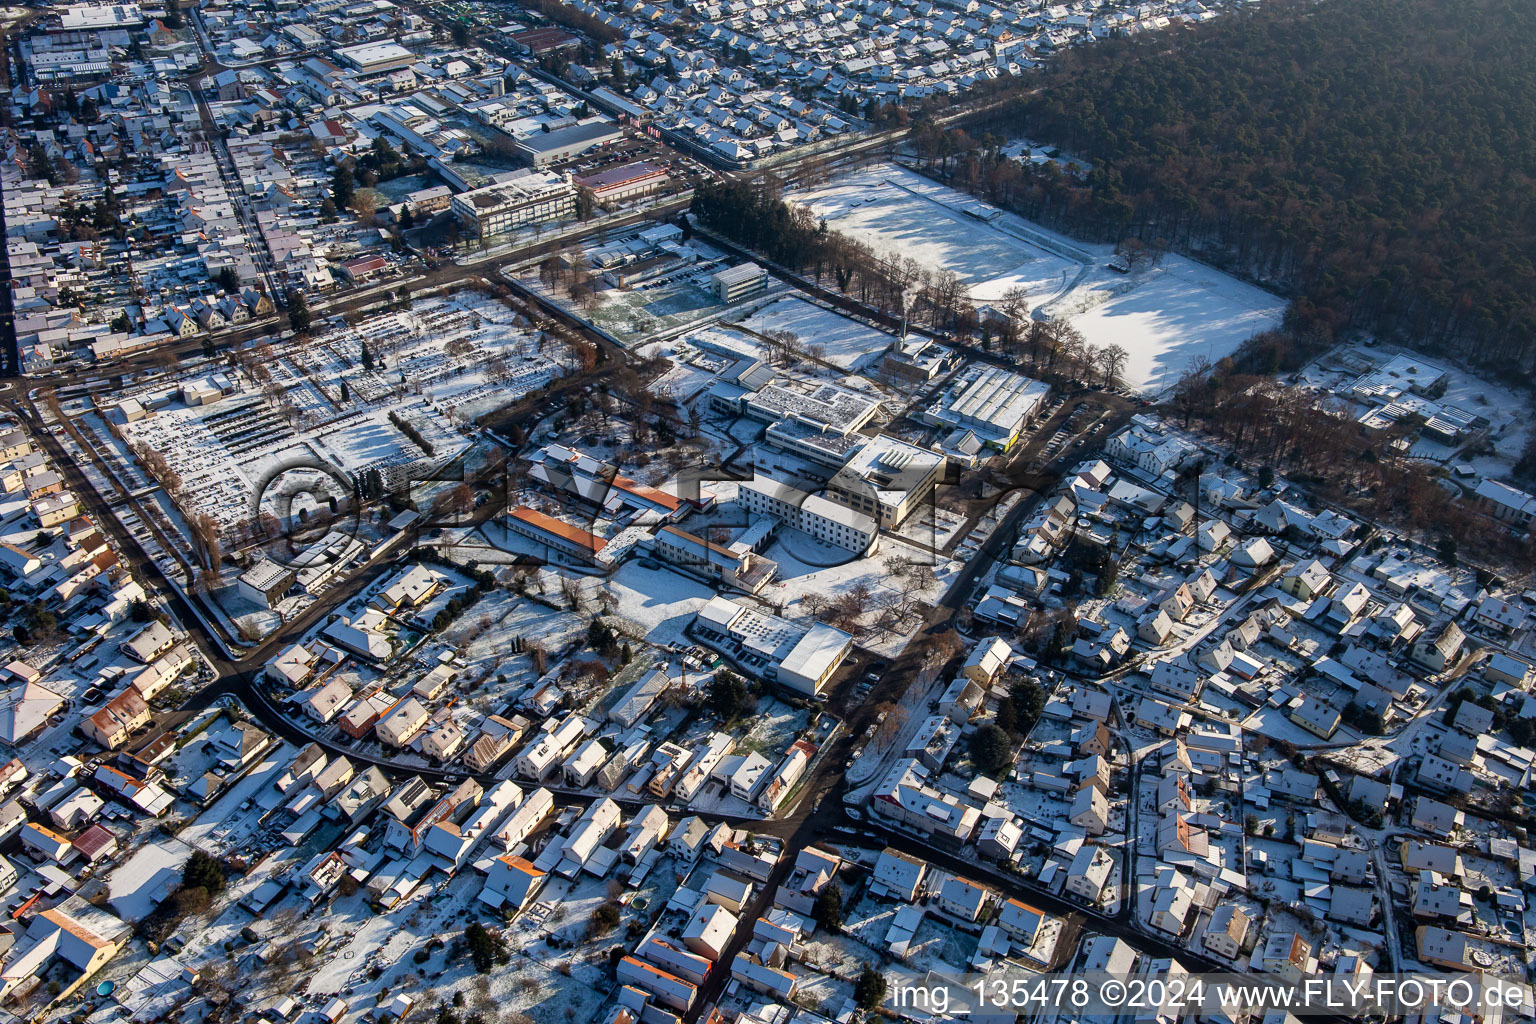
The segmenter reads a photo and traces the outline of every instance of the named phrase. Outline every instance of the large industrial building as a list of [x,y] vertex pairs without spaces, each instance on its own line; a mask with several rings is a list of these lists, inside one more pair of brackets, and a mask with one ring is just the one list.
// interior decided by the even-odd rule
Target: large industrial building
[[620,202],[659,191],[671,181],[665,167],[645,161],[635,161],[616,167],[611,167],[586,176],[573,178],[576,185],[589,189],[598,203]]
[[721,597],[713,597],[698,611],[691,628],[696,637],[742,667],[798,693],[814,695],[821,691],[852,649],[852,636],[820,623],[804,627],[775,616],[758,613]]
[[624,136],[622,128],[610,122],[596,122],[585,124],[579,124],[546,132],[536,133],[515,142],[516,151],[536,169],[579,156],[593,149],[621,141]]
[[374,74],[405,67],[417,62],[421,58],[397,42],[386,40],[365,43],[336,49],[335,54],[345,62],[364,74]]
[[503,234],[525,227],[574,216],[576,209],[576,189],[565,177],[554,174],[534,172],[454,196],[449,207],[456,219],[468,230],[483,238]]
[[935,425],[969,429],[990,446],[1007,452],[1018,440],[1025,426],[1041,413],[1050,390],[1049,385],[999,367],[976,365],[958,375],[938,402],[920,414],[922,421]]

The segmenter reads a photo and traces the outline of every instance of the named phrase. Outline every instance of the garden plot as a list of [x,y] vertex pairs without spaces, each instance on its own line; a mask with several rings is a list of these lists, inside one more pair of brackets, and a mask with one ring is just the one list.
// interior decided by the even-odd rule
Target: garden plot
[[779,299],[757,310],[739,322],[742,327],[761,335],[776,331],[794,333],[807,352],[844,370],[852,370],[876,358],[888,349],[894,340],[892,336],[813,303],[796,295]]
[[[264,383],[240,373],[229,373],[236,390],[208,405],[186,405],[167,394],[163,384],[126,395],[160,408],[156,414],[118,427],[126,441],[161,453],[182,484],[178,496],[187,519],[206,514],[225,530],[251,518],[255,491],[271,476],[305,464],[325,463],[350,476],[375,470],[393,477],[412,465],[435,466],[454,457],[467,446],[462,432],[473,418],[515,400],[564,374],[574,360],[558,343],[532,333],[518,315],[487,295],[465,290],[450,299],[421,300],[408,309],[380,314],[352,327],[336,321],[305,348],[258,354],[250,366],[268,369],[272,378]],[[307,504],[261,509],[279,517],[344,494],[321,473],[312,471]],[[405,422],[414,438],[396,424]]]
[[798,737],[807,729],[810,723],[810,713],[772,698],[760,699],[752,714],[752,723],[748,731],[737,744],[736,752],[741,753],[756,751],[772,758],[780,755]]
[[[494,590],[450,627],[448,637],[455,646],[468,648],[462,658],[458,706],[466,712],[485,714],[497,712],[507,700],[538,680],[530,655],[509,654],[513,640],[537,641],[553,655],[585,636],[586,623],[580,615],[554,611],[534,601]],[[493,621],[491,627],[481,630],[480,625],[487,617]],[[477,636],[465,643],[465,638],[477,632]]]
[[[594,1020],[612,985],[603,968],[589,961],[586,947],[555,948],[543,936],[584,931],[592,909],[606,897],[605,883],[584,877],[575,883],[553,879],[534,906],[506,934],[512,961],[484,975],[476,974],[467,956],[450,957],[451,945],[471,920],[484,919],[476,897],[484,880],[468,871],[450,881],[437,883],[391,913],[373,914],[357,894],[332,906],[349,928],[348,941],[334,945],[306,988],[310,996],[330,996],[357,988],[369,991],[381,986],[419,996],[426,1008],[452,999],[455,992],[463,993],[466,1009],[536,1021],[541,1024]],[[563,911],[548,912],[547,902],[558,892]],[[434,938],[443,944],[427,945]]]
[[962,976],[974,958],[979,943],[977,937],[962,932],[949,923],[933,916],[925,916],[909,946],[905,963],[914,970],[926,972],[930,971],[949,976]]

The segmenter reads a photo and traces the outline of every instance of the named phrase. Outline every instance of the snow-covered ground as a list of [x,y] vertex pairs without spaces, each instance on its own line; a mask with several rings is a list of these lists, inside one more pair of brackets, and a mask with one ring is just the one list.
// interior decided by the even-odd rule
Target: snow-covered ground
[[807,205],[833,229],[870,246],[878,253],[913,260],[928,268],[953,270],[969,288],[974,302],[996,301],[1012,287],[1023,287],[1034,301],[1066,287],[1075,277],[1090,255],[1065,239],[1055,252],[1032,242],[1021,227],[1040,229],[1004,214],[989,224],[971,213],[984,215],[993,208],[894,165],[875,165],[813,190],[788,195],[789,201]]
[[715,595],[711,588],[691,578],[664,568],[647,569],[636,560],[630,560],[611,577],[610,587],[619,600],[619,615],[636,622],[646,630],[645,640],[658,645],[684,641],[683,630],[692,620],[696,611]]
[[813,303],[797,295],[779,299],[759,309],[740,321],[741,325],[759,334],[766,334],[771,331],[785,331],[797,335],[802,346],[816,349],[825,360],[845,370],[851,370],[877,357],[888,348],[894,339],[889,335]]
[[[1201,356],[1213,363],[1234,352],[1248,337],[1279,327],[1285,306],[1283,299],[1214,269],[1178,255],[1166,254],[1160,265],[1134,277],[1120,279],[1132,285],[1073,317],[1071,322],[1093,346],[1121,345],[1130,354],[1124,377],[1133,388],[1156,395],[1168,389]],[[1094,288],[1085,298],[1091,299],[1100,293]]]
[[1023,287],[1033,314],[1068,319],[1094,346],[1121,345],[1130,354],[1124,377],[1131,388],[1156,394],[1171,386],[1197,358],[1219,361],[1252,335],[1279,326],[1284,300],[1195,261],[1170,253],[1156,266],[1125,274],[1108,268],[1114,247],[1076,241],[899,167],[877,164],[812,190],[790,194],[789,200],[807,205],[837,231],[868,244],[880,253],[911,259],[928,268],[953,270],[967,286],[973,303],[996,303],[1010,288]]
[[[225,528],[251,517],[255,489],[275,473],[283,473],[283,484],[265,489],[263,510],[281,516],[346,492],[322,471],[284,468],[320,462],[352,475],[422,461],[440,464],[467,446],[461,429],[471,418],[500,407],[562,375],[572,360],[559,344],[544,338],[504,304],[485,294],[464,290],[450,299],[420,300],[408,310],[379,314],[355,326],[318,327],[309,345],[278,348],[263,364],[273,375],[269,386],[219,368],[234,385],[233,392],[205,405],[186,405],[179,394],[181,384],[198,385],[213,370],[202,370],[169,387],[162,383],[121,394],[160,411],[120,427],[127,439],[161,453],[182,481],[186,516],[204,512]],[[430,456],[391,421],[391,414],[407,422],[432,448]],[[287,508],[277,496],[292,492],[300,496]],[[363,347],[375,361],[372,369],[362,369]]]

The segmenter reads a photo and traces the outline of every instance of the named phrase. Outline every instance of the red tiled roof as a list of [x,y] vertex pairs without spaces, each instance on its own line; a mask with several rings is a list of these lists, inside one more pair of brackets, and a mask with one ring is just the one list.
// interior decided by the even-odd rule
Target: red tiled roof
[[116,842],[116,837],[109,831],[102,826],[93,824],[73,840],[72,845],[87,857],[93,859],[98,854]]
[[513,510],[511,516],[529,525],[596,553],[602,550],[607,542],[587,531],[577,528],[529,507],[524,506]]

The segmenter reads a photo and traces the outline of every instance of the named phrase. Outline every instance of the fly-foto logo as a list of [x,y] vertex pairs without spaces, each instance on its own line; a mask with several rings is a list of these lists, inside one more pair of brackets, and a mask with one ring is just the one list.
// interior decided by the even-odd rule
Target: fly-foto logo
[[353,476],[316,455],[308,454],[291,457],[268,470],[255,484],[249,516],[268,559],[295,570],[336,557],[353,546],[349,543],[327,544],[325,551],[315,551],[299,539],[323,524],[348,542],[358,537],[362,524],[362,505],[369,485],[364,477]]

